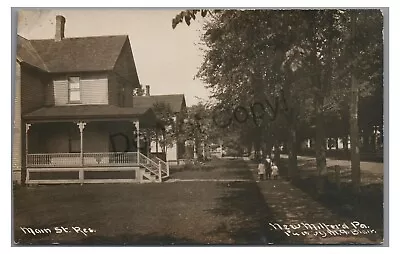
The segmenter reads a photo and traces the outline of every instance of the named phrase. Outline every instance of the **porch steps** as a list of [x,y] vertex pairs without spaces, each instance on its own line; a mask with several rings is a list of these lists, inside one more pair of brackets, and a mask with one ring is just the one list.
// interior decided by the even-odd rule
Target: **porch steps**
[[142,181],[147,182],[147,181],[152,182],[156,182],[157,178],[156,180],[156,176],[151,174],[152,173],[147,172],[143,172],[142,175],[143,179],[142,177]]

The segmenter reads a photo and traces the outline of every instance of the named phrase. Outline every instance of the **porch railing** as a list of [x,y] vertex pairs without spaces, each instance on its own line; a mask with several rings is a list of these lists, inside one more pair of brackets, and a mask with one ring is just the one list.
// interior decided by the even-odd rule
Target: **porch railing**
[[118,153],[84,153],[84,163],[82,164],[89,166],[95,166],[114,165],[137,164],[137,153],[135,152],[122,152]]
[[168,163],[162,160],[156,156],[155,155],[151,155],[150,158],[159,164],[161,168],[162,173],[166,175],[164,176],[169,176],[169,167]]
[[95,169],[97,166],[100,170],[106,167],[115,167],[117,170],[119,167],[140,166],[144,168],[143,176],[150,180],[153,179],[162,183],[162,179],[169,176],[169,169],[168,164],[156,157],[150,158],[141,153],[135,152],[105,152],[103,153],[83,153],[83,157],[78,153],[60,153],[38,154],[28,154],[27,159],[28,175],[30,171],[46,171],[54,169],[55,170],[59,170],[59,168],[71,168],[71,170],[79,170],[80,174],[79,179],[83,179],[83,171],[88,168]]
[[54,153],[50,154],[28,154],[27,159],[27,166],[30,167],[50,167],[54,166],[55,167],[67,167],[71,166],[72,167],[81,165],[81,158],[79,153]]
[[83,161],[79,153],[60,153],[38,154],[28,154],[27,163],[27,167],[68,167],[91,166],[107,166],[130,165],[138,165],[137,160],[137,152],[122,152],[118,153],[107,152],[103,153],[83,153]]

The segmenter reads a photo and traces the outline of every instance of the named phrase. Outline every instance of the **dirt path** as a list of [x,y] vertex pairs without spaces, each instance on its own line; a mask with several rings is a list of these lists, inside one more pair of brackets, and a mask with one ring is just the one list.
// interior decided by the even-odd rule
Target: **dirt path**
[[[303,191],[284,180],[280,179],[276,180],[258,181],[258,186],[266,204],[274,215],[275,221],[266,222],[273,230],[286,232],[287,238],[283,243],[306,244],[379,244],[382,240],[377,235],[375,230],[369,226],[367,221],[358,221],[342,217],[337,215],[316,201]],[[254,179],[257,177],[254,164],[249,166],[252,171]],[[288,230],[285,230],[284,225],[287,225]],[[330,225],[340,225],[332,228]]]

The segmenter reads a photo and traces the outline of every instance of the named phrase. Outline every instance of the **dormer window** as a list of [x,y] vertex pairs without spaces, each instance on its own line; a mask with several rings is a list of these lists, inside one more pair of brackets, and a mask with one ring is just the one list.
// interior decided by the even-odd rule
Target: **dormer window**
[[69,103],[80,103],[81,101],[80,81],[80,78],[78,77],[70,77],[68,78],[69,96]]

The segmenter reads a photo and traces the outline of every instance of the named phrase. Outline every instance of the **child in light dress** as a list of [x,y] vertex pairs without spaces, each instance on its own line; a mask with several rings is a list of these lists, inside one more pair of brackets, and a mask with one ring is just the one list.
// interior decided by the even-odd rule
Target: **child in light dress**
[[266,171],[265,165],[260,159],[258,166],[258,172],[259,178],[260,180],[264,180],[265,179],[265,175]]
[[271,178],[273,179],[277,179],[279,175],[279,170],[277,166],[277,164],[276,166],[273,162],[271,168]]

